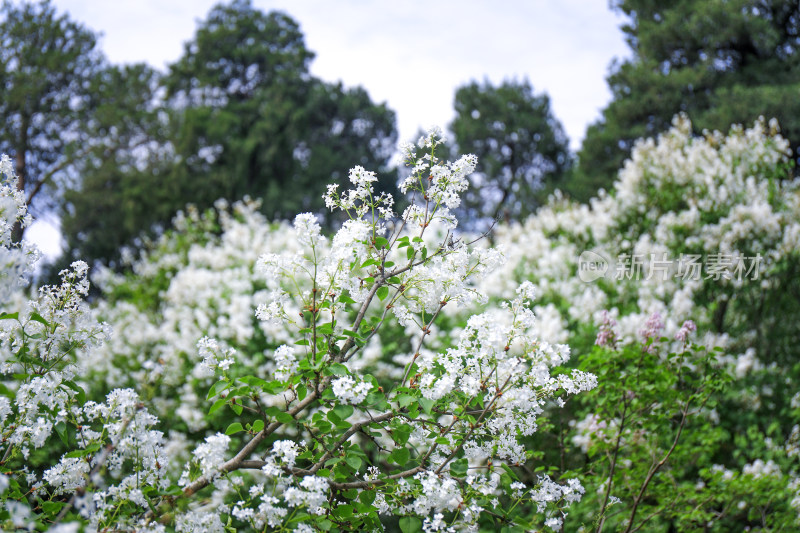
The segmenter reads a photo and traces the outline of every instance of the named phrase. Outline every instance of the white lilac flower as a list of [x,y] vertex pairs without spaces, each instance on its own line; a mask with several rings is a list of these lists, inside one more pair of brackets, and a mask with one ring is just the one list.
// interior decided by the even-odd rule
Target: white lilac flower
[[224,463],[227,450],[231,440],[229,436],[218,433],[206,438],[204,443],[197,446],[193,453],[194,459],[199,465],[202,475],[209,477],[214,477],[218,472],[220,466]]
[[287,345],[282,345],[276,349],[273,356],[275,361],[276,370],[275,371],[275,378],[282,381],[288,380],[297,370],[299,364],[295,356],[294,349]]
[[74,492],[77,489],[85,486],[88,474],[90,469],[89,464],[84,457],[62,457],[61,461],[55,466],[45,471],[43,479],[49,483],[53,491],[56,495]]
[[341,402],[356,405],[362,403],[366,398],[372,386],[369,382],[357,382],[350,376],[343,376],[333,380],[331,384],[334,394]]
[[272,450],[273,456],[280,460],[285,465],[292,468],[295,464],[296,459],[300,452],[298,445],[294,442],[287,440],[280,440],[273,443]]
[[218,513],[212,512],[205,512],[199,511],[191,511],[178,515],[175,522],[175,529],[177,533],[195,533],[201,531],[205,533],[225,533],[226,529]]
[[321,239],[325,239],[321,235],[321,228],[315,215],[311,213],[304,213],[296,216],[294,222],[294,226],[298,242],[305,246],[316,245]]
[[221,347],[218,341],[207,337],[203,337],[197,343],[199,355],[203,358],[201,366],[206,369],[212,374],[218,370],[227,371],[234,362],[234,356],[236,352],[233,348],[226,348]]

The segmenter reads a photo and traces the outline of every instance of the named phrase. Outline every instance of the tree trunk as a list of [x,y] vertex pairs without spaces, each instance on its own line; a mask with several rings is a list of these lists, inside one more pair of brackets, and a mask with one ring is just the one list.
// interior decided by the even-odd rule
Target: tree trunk
[[[24,199],[26,172],[26,155],[28,146],[28,120],[23,118],[20,130],[20,141],[17,149],[15,170],[17,177],[17,189],[22,192]],[[24,229],[19,222],[15,222],[11,232],[12,243],[18,243],[22,241]]]

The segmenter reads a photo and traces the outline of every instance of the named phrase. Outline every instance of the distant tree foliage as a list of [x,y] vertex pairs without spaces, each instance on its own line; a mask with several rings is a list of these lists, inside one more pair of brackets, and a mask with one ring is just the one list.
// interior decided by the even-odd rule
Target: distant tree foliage
[[306,210],[326,215],[319,191],[330,181],[346,182],[349,167],[356,164],[381,172],[383,191],[396,188],[396,171],[389,166],[397,136],[395,113],[384,104],[374,104],[364,90],[327,83],[310,75],[309,64],[315,54],[307,49],[299,24],[283,12],[262,12],[245,0],[214,6],[180,57],[163,75],[139,66],[109,71],[95,84],[95,94],[110,105],[101,107],[94,125],[99,136],[119,136],[118,147],[88,161],[81,170],[81,184],[68,194],[63,208],[64,230],[71,256],[114,264],[123,246],[135,244],[142,233],[168,226],[174,214],[191,202],[203,210],[221,197],[232,201],[248,196],[261,201],[261,210],[270,218],[285,218]]
[[159,97],[161,75],[145,64],[123,66],[110,66],[94,78],[91,88],[94,110],[89,124],[92,135],[98,139],[97,146],[75,165],[80,178],[78,186],[64,191],[61,208],[61,229],[66,241],[67,253],[56,269],[66,267],[72,259],[84,258],[109,260],[117,257],[121,247],[130,244],[143,231],[172,217],[179,198],[175,180],[171,179],[172,159],[167,143],[167,121]]
[[570,165],[568,139],[561,124],[552,114],[549,97],[545,94],[535,94],[532,86],[526,81],[506,81],[496,87],[486,80],[483,84],[473,82],[458,89],[455,96],[456,117],[450,126],[458,152],[478,155],[479,166],[472,178],[473,186],[464,198],[462,210],[467,219],[479,225],[489,219],[516,219],[530,214],[546,200],[547,191],[558,182]]
[[[309,63],[314,54],[306,48],[303,36],[296,22],[282,12],[263,13],[244,0],[237,0],[230,4],[215,6],[198,28],[194,39],[186,44],[183,56],[173,65],[165,79],[168,101],[172,109],[176,163],[174,178],[181,184],[180,199],[206,205],[222,196],[233,199],[249,194],[262,198],[266,211],[271,214],[286,215],[296,207],[285,205],[286,212],[281,213],[284,187],[293,185],[290,180],[293,173],[293,152],[302,131],[302,110],[309,97],[310,85]],[[204,187],[196,187],[199,179]]]
[[[27,201],[35,214],[42,206],[44,197],[55,200],[56,183],[63,180],[73,162],[83,156],[92,143],[87,137],[84,126],[92,109],[91,80],[104,66],[103,56],[96,50],[97,36],[65,15],[58,15],[49,0],[34,3],[4,1],[0,9],[0,116],[4,120],[0,132],[0,152],[14,157],[19,190],[24,190]],[[18,226],[15,231],[14,240],[22,239],[22,229]]]
[[577,199],[586,200],[601,187],[609,188],[624,159],[628,157],[635,139],[654,135],[668,128],[673,115],[682,111],[690,116],[697,132],[707,129],[726,131],[732,123],[751,124],[759,115],[778,118],[784,134],[796,149],[800,138],[800,33],[800,1],[752,0],[706,1],[702,0],[617,0],[612,7],[629,18],[622,28],[633,54],[631,58],[614,66],[608,80],[614,98],[604,111],[602,119],[589,128],[579,155],[578,171],[570,181],[568,189]]
[[[311,188],[304,191],[302,210],[319,210],[323,204],[320,195],[307,195],[321,184],[333,182],[343,184],[348,180],[349,169],[357,165],[378,172],[378,181],[375,185],[376,192],[390,192],[394,195],[397,191],[398,174],[397,169],[390,166],[390,161],[397,147],[396,114],[385,103],[374,104],[363,87],[345,88],[341,83],[333,84],[316,80],[312,86],[302,119],[305,128],[299,143],[294,147],[294,170],[292,181],[298,189],[304,182]],[[334,222],[332,213],[324,212],[325,221]]]
[[[323,204],[313,185],[346,178],[348,168],[355,161],[377,170],[386,168],[396,139],[394,112],[382,105],[373,104],[363,89],[346,90],[339,85],[330,85],[311,76],[308,67],[314,54],[307,49],[298,24],[286,14],[278,12],[264,13],[256,9],[246,0],[237,0],[230,4],[216,6],[198,29],[195,39],[187,45],[184,55],[170,70],[165,83],[176,118],[175,148],[178,161],[176,168],[177,179],[188,186],[182,197],[205,205],[221,196],[233,199],[248,195],[261,199],[264,213],[272,218],[289,216],[301,210],[320,210]],[[193,183],[200,177],[207,186],[199,192]]]

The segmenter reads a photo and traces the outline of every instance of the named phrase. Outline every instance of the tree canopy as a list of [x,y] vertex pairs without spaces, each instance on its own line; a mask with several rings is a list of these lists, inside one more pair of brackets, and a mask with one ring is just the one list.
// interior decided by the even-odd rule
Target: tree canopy
[[118,69],[97,87],[128,96],[109,97],[127,115],[116,121],[123,136],[140,149],[109,152],[106,158],[84,165],[81,184],[68,195],[64,215],[64,232],[73,256],[114,262],[122,246],[132,244],[142,232],[168,225],[173,215],[189,202],[204,210],[220,198],[235,200],[249,196],[261,202],[261,211],[271,219],[289,217],[299,211],[323,212],[323,202],[318,191],[325,182],[346,180],[348,168],[355,163],[384,172],[383,190],[396,188],[396,171],[388,168],[396,138],[396,115],[384,104],[374,104],[363,89],[327,83],[310,75],[309,64],[315,54],[307,49],[299,24],[283,12],[261,12],[247,0],[216,5],[199,25],[194,38],[185,45],[184,54],[163,75],[144,69]]
[[516,218],[531,214],[546,198],[546,191],[561,178],[570,165],[568,140],[562,126],[551,111],[549,97],[545,94],[535,94],[532,85],[526,81],[506,81],[496,87],[486,80],[483,84],[473,82],[459,88],[455,96],[456,117],[450,126],[459,151],[463,153],[473,153],[478,156],[479,166],[473,178],[473,187],[463,199],[463,212],[473,221],[490,218]]
[[725,131],[732,123],[749,124],[760,116],[778,118],[783,133],[795,147],[800,140],[800,101],[796,98],[800,87],[800,1],[752,0],[709,1],[694,0],[619,0],[612,5],[629,19],[622,27],[632,52],[632,57],[613,66],[608,81],[614,98],[604,111],[602,119],[589,128],[580,153],[578,171],[569,184],[569,191],[579,199],[586,200],[600,187],[608,187],[624,159],[629,155],[635,139],[654,135],[668,128],[674,114],[684,112],[690,116],[697,132],[707,129]]
[[[34,212],[40,207],[45,196],[51,197],[56,182],[67,176],[70,165],[85,153],[92,143],[86,136],[84,126],[93,105],[89,90],[93,78],[105,65],[103,57],[96,49],[97,39],[95,34],[63,14],[59,15],[49,1],[15,4],[5,0],[0,8],[0,112],[5,124],[0,130],[0,153],[6,153],[14,158],[19,190],[24,190],[28,204],[32,205]],[[21,239],[22,231],[19,226],[15,232],[15,240]]]
[[96,147],[75,163],[80,179],[77,186],[66,190],[61,201],[61,229],[66,241],[67,252],[56,270],[79,258],[110,260],[116,257],[122,247],[130,244],[140,233],[154,225],[167,221],[173,216],[177,199],[174,180],[170,179],[173,162],[167,134],[168,123],[158,97],[161,75],[146,64],[110,66],[94,78],[91,88],[94,108],[89,126],[91,134],[97,138]]

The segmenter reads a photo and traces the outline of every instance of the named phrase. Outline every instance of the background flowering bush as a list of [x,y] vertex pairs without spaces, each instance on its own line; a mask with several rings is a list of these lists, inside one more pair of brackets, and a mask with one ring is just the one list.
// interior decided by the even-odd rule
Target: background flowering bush
[[[719,349],[719,379],[732,379],[701,409],[690,409],[700,426],[683,428],[687,456],[654,474],[669,486],[662,495],[651,495],[658,503],[651,519],[640,527],[656,530],[671,523],[680,530],[710,528],[725,531],[747,527],[779,530],[798,521],[797,440],[798,368],[796,358],[798,334],[798,253],[800,241],[800,196],[785,141],[777,133],[777,124],[759,122],[749,129],[734,127],[727,136],[717,132],[694,138],[687,117],[677,116],[671,129],[658,138],[639,141],[611,191],[581,206],[557,198],[524,223],[497,227],[495,243],[505,251],[507,262],[485,281],[489,294],[503,298],[519,280],[531,281],[540,297],[534,311],[546,336],[570,344],[582,368],[598,375],[599,389],[573,403],[569,417],[558,416],[552,439],[535,447],[559,451],[545,456],[545,464],[557,464],[569,439],[589,454],[563,460],[567,472],[585,463],[587,492],[603,494],[610,474],[597,472],[598,455],[613,458],[619,444],[594,437],[620,432],[619,421],[629,402],[605,401],[618,395],[642,399],[658,391],[658,408],[667,412],[647,411],[653,422],[668,420],[671,424],[639,430],[637,441],[625,443],[630,454],[638,447],[655,461],[631,458],[625,474],[628,484],[641,488],[658,456],[648,439],[676,431],[682,418],[678,390],[667,386],[676,372],[668,354],[686,350],[686,340]],[[584,250],[593,250],[610,261],[608,274],[592,282],[583,282],[578,274],[579,258]],[[707,264],[715,257],[726,258],[730,265],[720,273],[703,269],[697,277],[680,271],[680,257],[695,257]],[[760,256],[757,275],[735,275],[738,260]],[[630,357],[647,338],[666,339],[650,348],[660,357]],[[643,258],[639,276],[627,276],[619,270],[627,255],[629,274],[631,256]],[[612,509],[621,517],[630,516],[635,492]],[[597,516],[598,505],[586,498],[588,516]],[[741,491],[754,482],[764,489],[756,494]],[[590,357],[595,342],[605,346]],[[621,521],[610,530],[628,527]],[[668,259],[666,272],[657,270]],[[651,522],[669,516],[662,525]],[[760,469],[769,463],[768,475]]]
[[[413,201],[398,215],[391,197],[373,194],[374,173],[356,166],[350,173],[350,190],[329,187],[324,201],[346,221],[335,235],[323,235],[314,215],[300,214],[292,225],[265,221],[253,202],[223,203],[204,213],[188,208],[171,230],[130,261],[129,273],[95,272],[101,296],[88,308],[85,263],[64,272],[62,284],[25,296],[20,276],[30,269],[36,253],[4,239],[2,342],[4,380],[0,398],[4,449],[0,520],[7,526],[170,531],[386,529],[408,531],[532,530],[734,530],[746,527],[781,530],[799,519],[798,443],[797,278],[800,200],[783,139],[767,124],[694,138],[687,118],[677,116],[673,128],[658,139],[639,142],[613,190],[582,207],[557,198],[524,223],[496,226],[491,242],[458,232],[453,214],[476,162],[471,155],[449,163],[436,158],[439,139],[435,131],[404,151],[411,172],[400,187]],[[643,274],[661,257],[699,256],[762,257],[757,280],[718,275],[694,279],[669,269],[658,276],[580,281],[578,257],[587,249],[609,258],[643,256]],[[3,228],[25,220],[25,209],[15,192],[10,164],[4,159]]]

